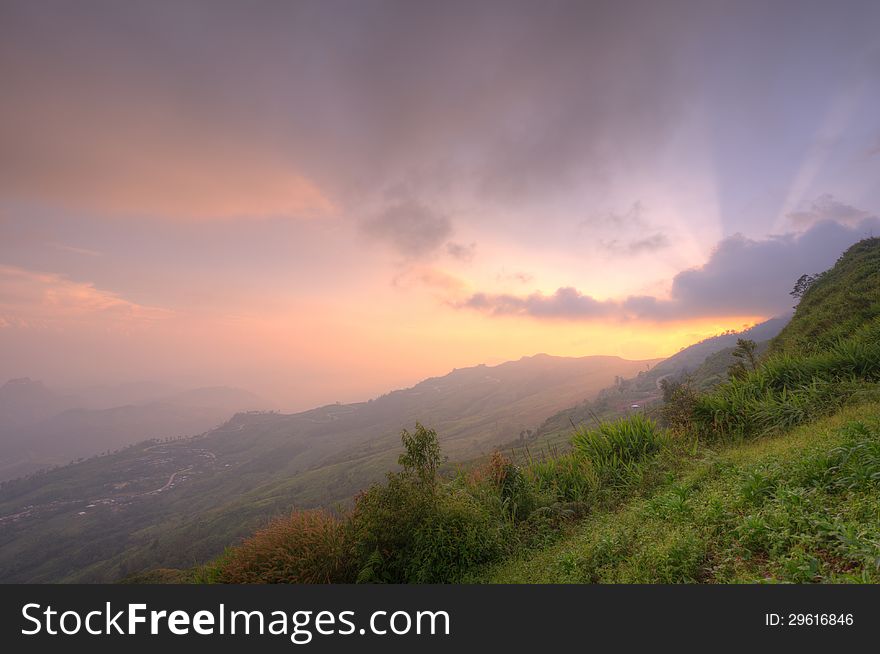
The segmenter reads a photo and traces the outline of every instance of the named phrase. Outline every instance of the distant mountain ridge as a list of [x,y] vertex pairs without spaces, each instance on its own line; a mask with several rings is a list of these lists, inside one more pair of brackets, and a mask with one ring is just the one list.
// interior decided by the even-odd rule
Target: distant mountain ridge
[[15,478],[48,467],[118,449],[149,438],[175,438],[200,434],[222,423],[238,410],[266,408],[266,404],[255,395],[244,390],[224,387],[194,389],[147,402],[99,409],[87,408],[88,403],[73,395],[63,395],[50,390],[42,382],[22,378],[9,381],[0,388],[0,480]]
[[791,319],[792,313],[772,318],[739,332],[730,332],[711,337],[692,345],[669,357],[655,367],[654,373],[664,374],[692,370],[701,365],[708,356],[725,349],[735,346],[737,340],[742,338],[752,340],[757,343],[768,341],[781,332]]
[[[179,566],[210,558],[275,515],[295,507],[332,506],[377,481],[396,463],[402,427],[412,428],[417,419],[436,428],[452,461],[468,459],[491,451],[563,407],[590,396],[620,376],[631,376],[650,369],[656,360],[633,361],[607,356],[572,358],[539,355],[497,365],[462,368],[365,402],[330,405],[291,415],[262,412],[241,412],[223,425],[200,436],[167,443],[146,442],[126,448],[119,453],[60,468],[33,478],[7,483],[0,492],[0,581],[112,581],[137,570],[160,565]],[[75,537],[84,530],[95,536],[86,545]],[[52,542],[51,547],[36,547],[36,543]]]
[[685,348],[654,366],[650,370],[630,379],[618,380],[615,386],[600,391],[595,399],[582,402],[562,410],[545,420],[535,431],[533,440],[540,442],[566,442],[572,425],[602,419],[615,418],[635,410],[640,411],[661,400],[660,381],[666,378],[680,378],[692,374],[699,377],[697,385],[704,386],[721,381],[726,375],[726,364],[738,339],[745,338],[760,344],[759,351],[765,350],[770,340],[777,336],[791,319],[791,314],[769,319],[740,332],[729,332],[711,337]]

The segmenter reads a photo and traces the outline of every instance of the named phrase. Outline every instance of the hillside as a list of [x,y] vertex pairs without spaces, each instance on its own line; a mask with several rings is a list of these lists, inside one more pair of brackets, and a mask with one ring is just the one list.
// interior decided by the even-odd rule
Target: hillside
[[[589,583],[880,582],[880,347],[869,293],[880,285],[880,240],[872,239],[851,248],[821,279],[821,296],[795,312],[789,332],[783,332],[757,367],[701,393],[691,388],[672,396],[661,409],[666,429],[641,412],[610,422],[579,426],[571,432],[569,449],[516,464],[497,452],[480,466],[450,477],[437,476],[441,459],[437,432],[422,426],[401,435],[403,468],[358,497],[352,510],[337,513],[299,512],[277,520],[205,567],[141,576],[140,581],[170,579],[230,583],[328,582],[566,582]],[[833,308],[846,314],[850,332],[841,334],[835,323],[812,324]],[[857,270],[870,300],[851,295],[852,270]],[[798,348],[796,339],[807,331],[822,347]],[[856,308],[847,312],[847,301],[855,301]]]
[[572,425],[593,424],[596,419],[608,420],[658,407],[662,400],[660,381],[667,378],[676,380],[688,377],[699,390],[707,390],[726,380],[728,367],[733,361],[731,354],[738,338],[750,339],[759,344],[758,353],[762,354],[768,349],[770,339],[778,335],[792,317],[787,315],[770,319],[740,332],[730,332],[712,337],[687,347],[633,378],[616,380],[614,386],[604,389],[594,398],[565,409],[545,420],[535,431],[531,440],[538,445],[563,445],[569,437]]
[[771,349],[775,352],[796,353],[822,351],[841,339],[855,339],[861,342],[876,341],[880,333],[880,238],[868,238],[854,245],[845,252],[831,271],[820,275],[808,288],[799,302],[795,316],[773,341]]
[[77,406],[76,398],[56,393],[47,388],[42,382],[26,378],[10,379],[0,387],[0,434],[5,434],[47,418],[60,412]]
[[297,414],[242,413],[203,436],[167,443],[150,442],[3,486],[0,495],[0,581],[109,581],[150,566],[185,566],[208,559],[276,514],[303,507],[328,506],[347,499],[383,476],[396,460],[400,428],[421,419],[442,428],[444,449],[453,462],[483,454],[533,428],[551,414],[610,385],[616,376],[632,376],[651,367],[656,361],[628,361],[615,357],[564,358],[539,355],[499,365],[460,369],[367,402],[345,405],[331,405]]
[[12,380],[0,389],[0,481],[8,480],[54,466],[64,465],[76,460],[119,449],[147,439],[177,438],[200,434],[223,423],[237,411],[265,407],[264,401],[249,392],[231,388],[200,388],[165,396],[149,402],[99,409],[83,407],[86,401],[76,396],[56,394],[40,382],[28,380]]
[[873,238],[854,245],[806,291],[789,325],[775,338],[761,367],[743,380],[733,380],[694,400],[691,418],[675,427],[671,436],[698,437],[691,451],[671,448],[669,458],[657,463],[667,476],[631,490],[621,504],[599,512],[565,532],[558,543],[523,553],[485,571],[482,580],[500,583],[752,583],[760,581],[854,583],[880,583],[880,390],[880,341],[877,337],[880,282],[880,239]]

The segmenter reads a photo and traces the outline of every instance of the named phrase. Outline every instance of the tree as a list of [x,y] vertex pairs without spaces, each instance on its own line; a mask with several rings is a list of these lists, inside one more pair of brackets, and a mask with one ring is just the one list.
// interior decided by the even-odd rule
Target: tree
[[731,354],[738,360],[728,367],[728,376],[731,378],[742,378],[746,376],[748,372],[756,370],[758,366],[758,361],[756,353],[757,344],[754,340],[740,338]]
[[692,386],[690,378],[686,376],[678,380],[672,380],[668,377],[661,379],[659,385],[663,395],[663,405],[660,412],[661,418],[666,425],[675,429],[687,429],[691,419],[698,395]]
[[443,462],[436,432],[432,429],[428,429],[417,422],[414,434],[405,429],[401,431],[401,440],[405,450],[399,457],[398,462],[404,469],[404,474],[414,476],[424,484],[433,486],[436,476],[436,472],[439,466]]
[[812,275],[806,274],[801,275],[796,282],[792,290],[789,294],[796,299],[801,299],[811,286],[825,274],[823,273],[817,273]]

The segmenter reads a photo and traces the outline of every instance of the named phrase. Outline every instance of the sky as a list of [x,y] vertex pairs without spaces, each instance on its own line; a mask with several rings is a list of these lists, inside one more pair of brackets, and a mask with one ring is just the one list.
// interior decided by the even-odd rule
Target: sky
[[610,354],[635,359],[663,357],[712,334],[753,324],[791,309],[789,291],[799,275],[828,269],[847,246],[880,230],[880,9],[878,2],[381,2],[366,0],[303,2],[81,2],[12,0],[0,7],[0,378],[27,376],[65,387],[146,380],[246,387],[286,410],[365,399],[462,366],[500,362],[542,352],[568,356]]

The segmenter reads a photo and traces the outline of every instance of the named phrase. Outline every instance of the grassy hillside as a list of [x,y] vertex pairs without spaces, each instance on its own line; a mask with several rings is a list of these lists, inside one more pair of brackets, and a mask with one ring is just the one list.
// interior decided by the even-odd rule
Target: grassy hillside
[[757,341],[759,354],[766,352],[770,340],[780,332],[789,320],[789,315],[771,319],[740,332],[730,332],[709,338],[688,347],[632,378],[616,380],[614,385],[599,392],[595,398],[586,400],[552,415],[540,425],[530,439],[531,447],[566,447],[573,426],[592,425],[597,420],[613,420],[623,416],[646,411],[654,413],[662,403],[661,381],[666,380],[679,380],[687,378],[697,390],[708,390],[727,380],[727,369],[733,362],[733,347],[740,338]]
[[[340,514],[298,513],[279,520],[211,564],[191,571],[192,580],[230,582],[440,582],[457,581],[536,582],[542,581],[615,582],[880,581],[880,340],[875,338],[874,292],[880,285],[880,240],[870,239],[849,250],[804,296],[805,308],[799,310],[758,367],[702,393],[689,388],[672,396],[662,411],[668,430],[642,413],[573,430],[569,450],[517,464],[497,452],[485,464],[445,479],[438,476],[440,456],[435,432],[421,427],[402,434],[402,470],[358,497],[353,509]],[[843,332],[833,320],[813,325],[834,310],[857,316]],[[798,346],[805,333],[819,345]],[[868,300],[851,294],[854,287],[866,291]]]
[[101,457],[2,485],[0,489],[0,581],[109,581],[154,566],[187,566],[207,560],[277,515],[296,508],[331,507],[338,501],[348,501],[395,466],[401,426],[428,419],[443,432],[442,447],[452,460],[464,460],[487,454],[502,443],[513,441],[551,414],[590,395],[613,382],[614,376],[631,376],[650,367],[654,361],[628,361],[613,357],[560,358],[541,355],[492,367],[482,366],[458,370],[367,402],[348,405],[332,405],[294,415],[267,413],[240,414],[222,426],[200,437],[136,445],[111,456]]
[[682,460],[680,469],[666,482],[612,511],[600,512],[572,528],[561,543],[510,560],[485,572],[485,580],[494,583],[748,583],[770,580],[793,582],[880,582],[878,563],[880,536],[880,483],[875,476],[880,469],[880,404],[870,403],[845,409],[828,418],[774,436],[720,449],[701,448],[694,456]]
[[877,341],[880,336],[880,254],[880,238],[871,238],[860,241],[845,252],[831,271],[820,275],[804,294],[798,305],[796,315],[773,341],[771,348],[772,352],[798,354],[825,350],[840,339],[855,340],[860,342]]
[[[880,282],[880,239],[868,239],[853,246],[807,290],[791,321],[773,341],[760,368],[743,379],[732,380],[703,395],[681,398],[689,415],[669,436],[680,444],[662,464],[667,479],[649,488],[636,488],[620,507],[601,511],[570,529],[556,546],[522,552],[483,574],[491,582],[703,582],[730,583],[764,581],[815,582],[880,582],[880,372],[880,341],[877,337]],[[693,438],[693,450],[682,449]],[[704,366],[720,367],[709,359]]]

